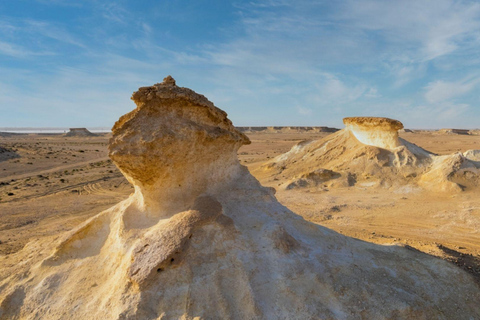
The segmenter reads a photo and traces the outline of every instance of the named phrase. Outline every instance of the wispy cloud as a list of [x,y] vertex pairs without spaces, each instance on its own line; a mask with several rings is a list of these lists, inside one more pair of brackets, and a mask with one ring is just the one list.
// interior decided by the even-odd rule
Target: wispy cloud
[[26,26],[26,30],[32,34],[38,34],[43,36],[49,38],[62,42],[77,46],[82,48],[86,48],[86,45],[79,40],[73,35],[69,32],[62,28],[43,21],[31,20],[26,20],[25,22]]
[[463,95],[469,92],[474,88],[480,83],[480,76],[472,79],[468,79],[456,82],[451,82],[439,80],[430,83],[424,88],[426,89],[425,98],[428,102],[433,103],[441,102],[449,100]]
[[[386,43],[394,48],[404,47],[399,52],[410,51],[409,56],[418,61],[431,60],[453,52],[462,47],[474,45],[478,46],[478,34],[480,30],[480,3],[468,1],[440,0],[431,0],[417,1],[413,0],[399,1],[387,1],[373,0],[359,1],[349,0],[344,3],[341,11],[337,15],[339,20],[347,22],[350,28],[356,28],[368,32],[376,32]],[[395,51],[390,53],[395,56]]]
[[46,5],[54,5],[72,7],[81,7],[84,1],[78,0],[34,0],[37,2]]
[[33,56],[37,56],[54,55],[54,53],[53,52],[45,51],[31,51],[21,46],[11,43],[0,41],[0,54],[1,54],[16,58],[24,58]]
[[100,7],[102,11],[102,15],[104,18],[118,23],[125,24],[129,21],[127,21],[127,16],[129,17],[130,16],[128,12],[124,7],[119,4],[113,2],[109,2],[109,3],[102,4]]
[[296,106],[296,108],[299,114],[307,116],[312,114],[312,110],[311,109],[300,106]]
[[24,57],[32,54],[30,52],[23,48],[14,44],[1,41],[0,42],[0,53],[6,55],[14,57]]

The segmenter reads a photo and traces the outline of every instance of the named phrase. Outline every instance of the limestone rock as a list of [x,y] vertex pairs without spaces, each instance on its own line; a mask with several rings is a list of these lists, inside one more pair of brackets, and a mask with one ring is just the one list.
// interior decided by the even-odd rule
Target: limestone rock
[[[8,260],[20,262],[3,269],[0,275],[0,319],[308,319],[387,319],[475,318],[480,312],[479,297],[480,289],[468,273],[442,260],[401,247],[376,245],[352,239],[306,221],[278,203],[270,189],[262,187],[236,159],[237,148],[250,141],[235,129],[224,113],[204,97],[188,89],[177,87],[172,78],[166,78],[163,83],[140,89],[132,95],[138,108],[121,118],[114,126],[109,155],[135,188],[135,192],[127,199],[92,218],[53,242],[53,247],[32,242]],[[324,177],[329,172],[317,172],[320,179]]]
[[357,139],[364,144],[386,149],[393,149],[400,146],[401,144],[398,138],[398,130],[403,129],[403,124],[399,121],[387,118],[375,117],[351,117],[342,119],[348,131],[349,129]]
[[475,161],[480,161],[480,150],[469,150],[463,153],[464,157],[470,160]]

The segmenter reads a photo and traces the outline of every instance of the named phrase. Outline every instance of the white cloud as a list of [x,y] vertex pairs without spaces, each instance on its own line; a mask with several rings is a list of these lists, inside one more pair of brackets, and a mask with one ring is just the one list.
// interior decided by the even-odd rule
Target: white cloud
[[365,97],[370,98],[377,98],[381,96],[378,92],[377,88],[373,87],[371,87],[371,89],[370,87],[366,93],[365,92]]
[[296,106],[296,108],[299,114],[304,115],[310,115],[312,114],[312,110],[311,109],[299,106]]
[[323,104],[329,104],[338,105],[350,103],[357,100],[366,94],[370,92],[366,85],[359,83],[352,85],[347,85],[337,77],[333,75],[325,73],[324,78],[317,82],[316,86],[318,90],[318,97],[317,101]]
[[128,21],[125,20],[131,15],[129,13],[124,7],[117,3],[111,2],[107,3],[105,3],[100,5],[99,7],[102,11],[102,16],[106,19],[110,20],[117,23],[124,24]]
[[420,1],[414,0],[392,1],[370,0],[363,1],[349,0],[343,6],[337,17],[341,21],[345,21],[349,23],[350,28],[358,28],[365,31],[375,31],[392,48],[390,55],[395,56],[398,50],[400,53],[409,52],[409,56],[417,61],[427,61],[453,52],[461,47],[478,46],[478,34],[480,30],[480,3],[469,1],[439,0],[428,0]]
[[14,57],[24,57],[31,54],[30,52],[23,48],[14,44],[1,41],[0,42],[0,53],[6,55]]
[[406,120],[410,122],[415,128],[424,128],[429,129],[445,127],[460,127],[471,126],[473,122],[469,119],[465,119],[465,114],[470,110],[470,105],[461,103],[459,104],[452,103],[447,101],[428,105],[417,105],[411,106],[405,116]]
[[467,93],[473,89],[476,85],[480,83],[480,78],[476,78],[466,81],[454,82],[450,82],[439,80],[430,83],[424,88],[426,89],[425,98],[428,102],[432,103],[436,103],[446,101],[463,95]]
[[62,42],[77,46],[82,48],[86,48],[86,45],[84,44],[74,36],[70,33],[63,29],[46,22],[42,21],[32,20],[25,20],[29,32],[33,34],[39,34],[45,37],[53,39]]
[[0,54],[6,55],[9,56],[16,58],[24,58],[32,56],[50,55],[54,55],[53,54],[52,52],[44,51],[31,51],[21,46],[11,43],[0,41]]

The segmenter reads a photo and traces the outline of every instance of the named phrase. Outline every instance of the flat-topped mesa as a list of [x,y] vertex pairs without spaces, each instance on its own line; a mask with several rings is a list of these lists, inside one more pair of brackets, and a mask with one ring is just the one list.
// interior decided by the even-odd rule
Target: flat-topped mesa
[[232,179],[240,173],[241,169],[236,153],[239,147],[251,142],[246,136],[235,128],[225,112],[217,108],[206,97],[186,88],[176,86],[174,78],[167,76],[163,82],[149,87],[143,87],[132,94],[132,100],[136,103],[137,108],[121,117],[112,128],[113,135],[109,145],[109,155],[125,176],[134,186],[139,197],[147,207],[162,208],[162,203],[167,203],[177,208],[190,205],[199,194],[214,192],[215,188],[223,187]]
[[350,130],[359,141],[364,144],[374,146],[385,149],[393,149],[402,145],[398,138],[398,130],[402,129],[403,125],[400,121],[387,118],[377,117],[348,117],[343,119],[343,121],[349,131]]

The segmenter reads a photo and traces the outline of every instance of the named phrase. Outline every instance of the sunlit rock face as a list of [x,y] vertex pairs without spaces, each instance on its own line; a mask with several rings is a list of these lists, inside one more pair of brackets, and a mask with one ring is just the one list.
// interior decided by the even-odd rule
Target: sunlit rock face
[[387,118],[375,117],[349,117],[342,119],[347,129],[350,130],[357,139],[364,144],[390,150],[394,149],[402,145],[398,138],[398,130],[403,129],[403,124],[399,121]]
[[236,152],[240,146],[250,143],[249,139],[234,127],[224,111],[217,108],[205,97],[189,89],[176,86],[175,81],[169,76],[161,83],[148,87],[142,87],[132,95],[132,100],[138,105],[136,109],[120,118],[115,124],[112,130],[113,134],[109,147],[109,155],[125,176],[135,187],[145,206],[150,207],[165,214],[169,212],[168,204],[174,204],[176,211],[180,207],[188,207],[197,196],[220,187],[239,174],[240,167]]
[[[237,160],[237,149],[250,141],[233,126],[224,113],[204,97],[188,89],[177,87],[170,76],[163,83],[140,89],[131,96],[137,105],[136,109],[120,118],[113,128],[113,136],[110,143],[110,157],[135,187],[135,193],[59,237],[29,244],[9,259],[0,273],[0,319],[360,319],[436,319],[473,318],[480,313],[478,301],[479,288],[468,273],[444,261],[401,247],[376,245],[349,238],[303,219],[278,202],[272,189],[263,187]],[[304,178],[322,181],[336,176],[332,171],[317,171]]]

